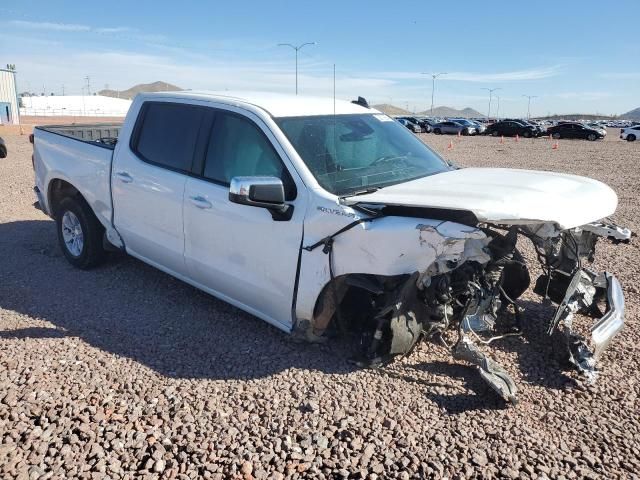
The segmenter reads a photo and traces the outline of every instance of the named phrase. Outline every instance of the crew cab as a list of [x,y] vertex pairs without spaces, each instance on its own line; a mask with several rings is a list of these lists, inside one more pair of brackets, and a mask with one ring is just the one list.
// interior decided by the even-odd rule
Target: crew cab
[[[516,402],[518,388],[506,372],[488,356],[482,343],[496,336],[517,332],[524,317],[517,298],[530,286],[529,272],[517,246],[519,240],[533,242],[544,272],[533,290],[558,305],[556,314],[544,323],[549,335],[565,335],[568,357],[577,369],[593,381],[597,375],[596,359],[623,325],[624,301],[620,285],[613,274],[593,272],[584,266],[593,256],[597,239],[627,242],[631,232],[602,220],[615,212],[618,198],[612,189],[599,181],[567,174],[499,168],[459,168],[447,162],[392,118],[371,108],[363,98],[352,102],[321,98],[255,93],[172,92],[137,95],[123,124],[35,127],[34,137],[35,190],[40,208],[55,220],[61,249],[70,263],[85,270],[106,259],[108,250],[118,249],[260,318],[282,330],[315,342],[340,333],[353,338],[354,355],[362,366],[382,365],[397,355],[407,355],[422,337],[435,337],[451,347],[454,357],[476,364],[483,379],[507,401]],[[572,317],[580,312],[597,318],[587,338],[572,329]]]

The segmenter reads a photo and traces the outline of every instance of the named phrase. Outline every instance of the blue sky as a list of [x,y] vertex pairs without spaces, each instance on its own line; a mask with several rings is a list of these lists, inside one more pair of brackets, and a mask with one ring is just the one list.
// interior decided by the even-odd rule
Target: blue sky
[[[486,114],[489,94],[482,88],[500,88],[500,116],[525,116],[528,100],[521,95],[536,95],[531,104],[532,116],[550,113],[622,113],[640,106],[640,52],[638,38],[638,2],[633,0],[528,2],[484,1],[435,2],[421,1],[348,1],[294,2],[281,0],[220,2],[187,0],[167,2],[160,0],[89,2],[23,0],[10,2],[6,0],[0,7],[0,64],[13,63],[17,66],[20,90],[61,94],[63,84],[67,94],[80,94],[88,74],[94,91],[106,87],[123,90],[134,84],[162,80],[190,89],[243,89],[294,92],[294,51],[276,44],[318,42],[299,51],[299,81],[301,94],[333,95],[333,65],[336,64],[336,94],[343,99],[363,95],[372,103],[389,103],[421,111],[431,106],[431,79],[421,72],[449,72],[436,82],[435,104],[461,108],[469,106]],[[494,97],[492,116],[497,103]]]

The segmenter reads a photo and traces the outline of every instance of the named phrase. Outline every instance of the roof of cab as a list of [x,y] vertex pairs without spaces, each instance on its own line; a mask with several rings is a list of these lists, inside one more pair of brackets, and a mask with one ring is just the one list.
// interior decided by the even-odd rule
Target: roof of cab
[[165,97],[211,101],[237,105],[246,104],[261,108],[273,117],[287,117],[304,116],[342,114],[376,114],[380,112],[372,108],[366,108],[348,101],[336,99],[334,108],[334,99],[330,97],[320,97],[260,92],[242,92],[226,91],[222,92],[208,91],[179,91],[175,92],[161,92],[140,94],[147,99],[153,99],[153,97]]

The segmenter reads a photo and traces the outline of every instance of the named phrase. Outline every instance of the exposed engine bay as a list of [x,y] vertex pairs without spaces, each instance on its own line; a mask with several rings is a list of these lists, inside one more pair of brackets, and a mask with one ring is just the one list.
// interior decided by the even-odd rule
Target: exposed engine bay
[[[315,316],[314,334],[321,335],[333,328],[340,333],[353,335],[358,346],[355,361],[362,366],[381,366],[398,356],[408,354],[421,338],[430,338],[449,349],[454,358],[476,365],[483,380],[507,402],[517,403],[517,386],[508,373],[485,352],[487,345],[506,336],[520,335],[525,313],[517,300],[531,285],[529,270],[517,246],[519,240],[531,241],[543,273],[535,281],[533,291],[545,301],[557,305],[556,313],[543,326],[549,337],[561,336],[569,360],[590,383],[598,376],[597,360],[612,338],[623,327],[624,301],[620,285],[612,274],[591,272],[584,264],[593,262],[597,240],[603,238],[615,242],[629,242],[631,231],[611,224],[593,223],[567,230],[559,230],[552,224],[545,224],[510,226],[482,224],[464,238],[452,238],[438,226],[418,225],[420,240],[436,249],[436,259],[426,270],[392,277],[352,274],[336,277],[320,299]],[[596,319],[588,335],[583,335],[574,328],[573,319],[578,313]],[[332,237],[322,244],[331,264]]]

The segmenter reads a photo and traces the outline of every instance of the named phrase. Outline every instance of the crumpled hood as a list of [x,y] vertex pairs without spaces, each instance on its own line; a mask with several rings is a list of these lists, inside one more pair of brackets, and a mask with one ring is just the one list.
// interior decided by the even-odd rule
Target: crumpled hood
[[479,221],[506,224],[522,224],[555,223],[562,229],[573,228],[607,217],[615,212],[617,205],[617,195],[610,187],[601,182],[589,178],[566,174],[539,171],[499,168],[467,168],[446,172],[383,188],[376,192],[346,199],[346,203],[366,203],[464,210],[473,212]]

